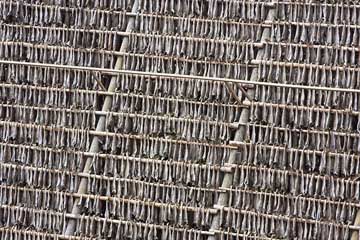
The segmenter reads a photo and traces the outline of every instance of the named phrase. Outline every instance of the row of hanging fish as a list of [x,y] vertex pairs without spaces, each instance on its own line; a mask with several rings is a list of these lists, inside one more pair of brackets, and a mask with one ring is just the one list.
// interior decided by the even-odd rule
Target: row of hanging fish
[[[157,138],[145,137],[141,135],[121,134],[116,134],[110,135],[103,131],[104,138],[102,148],[104,151],[108,152],[127,154],[133,156],[144,156],[152,158],[156,156],[173,159],[177,161],[197,161],[212,164],[223,164],[229,154],[231,148],[227,145],[221,145],[196,142],[186,142],[175,139]],[[35,124],[28,125],[10,122],[1,122],[0,138],[5,142],[15,142],[23,144],[34,144],[45,147],[83,149],[89,149],[91,136],[97,133],[92,133],[88,130],[75,129],[69,128],[56,128],[53,126],[35,125]]]
[[323,25],[319,23],[313,23],[309,24],[296,22],[275,22],[271,27],[271,41],[287,43],[319,44],[324,45],[330,45],[335,47],[346,46],[350,47],[359,45],[360,39],[359,34],[360,28],[356,26],[346,25]]
[[358,153],[360,150],[359,143],[360,145],[360,137],[358,133],[327,131],[309,130],[305,130],[293,128],[283,128],[252,123],[248,123],[246,126],[246,130],[245,137],[246,141],[253,143],[263,143],[280,146],[286,146],[289,148],[294,148],[315,150],[335,152],[353,152]]
[[[98,31],[102,34],[106,34],[106,32],[114,30],[123,31],[126,29],[126,24],[129,17],[129,12],[123,11],[110,11],[95,9],[64,7],[60,7],[57,5],[52,5],[32,4],[28,3],[14,7],[14,2],[2,1],[0,3],[0,12],[2,12],[4,20],[12,17],[21,23],[26,25],[26,29],[32,29],[52,31],[49,27],[44,27],[43,25],[60,24],[67,27],[76,27],[74,28],[64,28],[54,29],[53,31],[71,32],[75,32],[81,30],[86,32],[89,29],[84,29],[84,26],[89,27]],[[174,34],[176,28],[176,32],[185,35],[191,32],[193,37],[222,38],[227,39],[231,38],[235,40],[255,40],[259,42],[263,27],[261,23],[256,24],[252,24],[250,19],[245,20],[245,22],[239,22],[215,20],[209,21],[202,18],[176,18],[164,15],[142,13],[138,12],[136,15],[136,22],[134,27],[134,31],[138,31],[143,33],[158,32],[165,34]],[[24,26],[4,25],[4,27],[20,28],[24,30]],[[31,36],[35,35],[29,34]]]
[[91,67],[106,68],[110,68],[115,65],[116,58],[113,52],[108,51],[83,49],[73,48],[44,46],[44,45],[30,45],[26,43],[10,42],[0,42],[0,58],[3,60],[11,60],[52,64],[64,65],[79,66]]
[[276,2],[276,20],[282,20],[298,22],[322,23],[333,24],[340,24],[342,23],[355,25],[360,23],[360,16],[359,7],[356,5],[357,1],[350,1],[348,0],[339,2],[327,1],[318,2],[314,3],[306,1],[282,2]]
[[[120,197],[127,199],[147,200],[151,204],[159,203],[180,204],[188,206],[211,207],[217,200],[220,192],[213,188],[205,188],[176,185],[169,183],[152,183],[146,180],[131,179],[128,175],[128,178],[111,177],[102,175],[90,174],[79,174],[67,171],[55,170],[40,168],[34,168],[23,166],[16,164],[4,163],[0,165],[1,170],[0,177],[2,185],[24,187],[31,189],[37,188],[37,192],[49,195],[48,190],[55,191],[59,191],[59,194],[68,194],[77,192],[79,183],[85,179],[87,184],[87,194],[95,195],[95,198],[102,196],[108,198],[112,196],[116,199]],[[3,202],[11,196],[3,195]],[[70,205],[70,200],[66,202]],[[48,200],[49,204],[53,201]],[[54,198],[59,196],[52,196]]]
[[[114,0],[110,1],[98,0],[93,1],[85,0],[72,0],[68,1],[64,0],[50,0],[46,2],[45,6],[49,8],[49,9],[54,8],[58,9],[69,8],[89,10],[100,10],[104,9],[119,10],[131,10],[133,4],[133,0]],[[28,8],[32,6],[41,6],[44,2],[40,0],[27,0],[23,1],[11,1],[10,4],[4,4],[9,1],[2,1],[4,5],[3,4],[4,13],[7,13],[7,15],[12,12],[16,12],[20,9],[24,7]],[[38,15],[43,14],[43,10],[38,12]],[[36,15],[33,12],[32,15]]]
[[[166,159],[172,159],[176,161],[195,161],[204,164],[223,165],[229,155],[231,147],[228,145],[211,144],[191,141],[182,141],[174,139],[144,137],[140,135],[124,135],[118,134],[118,136],[108,137],[110,136],[105,137],[102,148],[106,153],[126,154],[132,156],[142,156],[150,158],[154,158],[158,157]],[[74,132],[71,136],[75,136]]]
[[102,218],[98,219],[93,217],[82,216],[77,219],[77,225],[80,228],[76,231],[75,235],[84,237],[89,236],[99,238],[104,237],[107,239],[130,239],[128,240],[142,239],[153,240],[160,239],[164,240],[169,239],[179,240],[184,239],[196,239],[194,240],[206,239],[202,232],[191,229],[189,229],[178,227],[174,227],[169,224],[167,225],[159,225],[155,224],[147,223],[124,221],[113,221]]
[[[182,184],[206,187],[218,187],[220,184],[220,168],[209,165],[202,165],[186,162],[168,161],[157,159],[137,158],[111,154],[103,156],[94,155],[89,166],[92,172],[99,175],[113,176],[119,178],[129,178],[153,180],[171,183],[177,183],[182,182]],[[83,151],[74,151],[55,150],[28,145],[0,143],[0,148],[2,151],[0,155],[0,163],[14,163],[28,165],[35,167],[46,167],[51,169],[55,169],[73,171],[78,171],[84,167],[87,158]]]
[[301,195],[304,196],[339,201],[339,200],[351,202],[355,202],[359,201],[360,183],[359,181],[353,180],[330,176],[322,176],[291,171],[272,168],[248,166],[244,165],[239,165],[234,173],[233,186],[248,189],[257,189],[261,191],[274,191],[284,193],[295,196]]
[[[137,114],[158,115],[165,117],[169,116],[172,117],[185,118],[191,121],[193,121],[201,119],[205,121],[218,121],[219,124],[237,122],[244,107],[235,103],[232,104],[228,102],[223,103],[219,103],[208,101],[205,99],[201,99],[187,100],[183,98],[179,98],[174,94],[170,94],[166,91],[166,97],[152,96],[151,92],[148,93],[143,95],[131,93],[127,94],[125,93],[117,93],[113,95],[112,112],[117,112]],[[173,88],[168,89],[172,91],[175,87]]]
[[346,92],[344,91],[335,91],[325,90],[311,89],[291,88],[272,86],[266,86],[257,85],[255,88],[255,94],[254,99],[260,102],[279,104],[286,104],[290,106],[306,106],[310,108],[313,107],[320,107],[324,109],[332,109],[343,110],[345,109],[350,112],[360,110],[360,93],[356,92],[356,89],[353,93],[351,90]]
[[[7,239],[16,240],[20,239],[35,240],[59,240],[60,238],[59,236],[50,234],[51,233],[45,234],[47,233],[40,233],[37,231],[25,231],[20,228],[12,227],[14,228],[6,228],[0,229],[0,235],[1,239]],[[82,238],[85,240],[89,240],[89,238]]]
[[58,191],[51,191],[47,190],[35,189],[24,187],[18,187],[2,185],[0,187],[1,197],[0,199],[1,205],[20,205],[28,208],[43,209],[50,209],[54,211],[66,211],[74,204],[75,200],[71,193],[69,193]]
[[[109,223],[105,221],[95,226],[94,223],[95,221],[95,217],[90,219],[86,218],[82,225],[82,229],[76,232],[77,236],[72,238],[75,239],[90,240],[96,238],[106,237],[112,239],[126,239],[133,240],[135,237],[148,240],[157,240],[159,235],[165,236],[162,240],[170,239],[179,240],[189,239],[187,240],[205,240],[208,235],[202,235],[201,232],[197,232],[192,230],[186,229],[173,228],[168,226],[163,228],[157,228],[156,226],[147,224],[139,225],[133,222],[125,222],[114,227],[115,224],[110,223],[111,227],[109,231],[104,232],[100,226],[100,224],[104,224],[104,230]],[[21,229],[13,227],[11,228],[0,229],[0,235],[1,239],[18,240],[18,239],[37,240],[58,240],[62,238],[61,236],[47,233],[41,233],[38,231],[25,231]],[[235,240],[246,239],[253,239],[249,237],[241,238],[239,236]],[[90,237],[84,237],[85,233]],[[83,224],[87,224],[85,229]]]
[[[189,229],[171,227],[164,225],[159,225],[147,223],[132,222],[123,220],[115,220],[96,217],[91,217],[82,215],[75,218],[78,228],[75,234],[82,237],[80,239],[90,239],[85,236],[98,239],[141,239],[154,240],[159,239],[158,236],[163,236],[163,240],[168,239],[167,237],[172,236],[172,239],[194,239],[198,240],[203,239],[200,231],[188,230]],[[34,229],[39,232],[31,233],[36,236],[36,239],[49,239],[47,238],[39,238],[42,237],[40,232],[45,229],[48,231],[47,235],[64,232],[66,228],[66,225],[70,219],[74,219],[74,217],[68,215],[60,212],[49,212],[49,211],[24,208],[17,209],[11,206],[2,206],[0,209],[1,215],[4,216],[4,219],[8,219],[5,226],[10,226],[14,228],[10,231],[4,231],[5,239],[17,239],[17,237],[25,235],[24,230],[18,230],[23,234],[15,234],[11,232],[16,230],[15,226],[30,227],[30,229]],[[61,239],[61,237],[57,236],[50,239]],[[32,239],[30,234],[26,239]]]
[[[326,68],[324,65],[336,66],[356,66],[359,62],[359,50],[354,47],[348,47],[318,46],[320,45],[315,46],[298,44],[291,44],[287,45],[277,43],[265,44],[265,52],[263,58],[265,60],[278,61],[283,62],[284,60],[288,62],[299,63],[303,64],[301,68],[305,68],[305,67],[304,64],[313,64],[306,68],[313,71],[319,68],[322,70],[327,70],[329,73],[329,67]],[[340,72],[357,72],[357,68],[344,68],[346,69]],[[337,69],[336,70],[336,74],[343,74],[339,73],[339,68],[333,67]],[[298,69],[301,69],[299,65]]]
[[99,197],[92,198],[80,197],[80,202],[83,213],[94,214],[97,216],[104,216],[105,218],[120,219],[126,219],[129,221],[136,221],[157,224],[167,224],[180,227],[191,226],[207,227],[211,224],[212,216],[213,215],[208,208],[195,208],[189,209],[184,206],[165,203],[155,205],[154,203],[135,200],[114,199],[107,201],[100,200]]
[[[188,98],[199,99],[205,101],[214,97],[225,102],[229,97],[228,93],[230,85],[226,85],[216,82],[212,83],[208,81],[165,79],[166,81],[135,76],[124,75],[120,75],[117,80],[120,89],[126,92],[133,90],[151,95],[160,92],[164,95],[174,95],[187,96]],[[18,84],[30,82],[36,85],[43,85],[49,83],[56,85],[62,85],[66,87],[75,86],[87,89],[99,88],[98,80],[99,76],[88,71],[76,71],[60,69],[32,67],[16,65],[8,65],[0,73],[0,77],[6,82]],[[44,104],[43,100],[48,105],[56,105],[57,99],[62,102],[67,102],[67,99],[74,99],[70,102],[65,104],[79,105],[82,106],[89,102],[85,99],[90,98],[90,104],[97,102],[92,96],[97,94],[94,92],[80,91],[67,89],[65,92],[64,89],[33,88],[22,86],[9,86],[2,86],[3,96],[12,96],[16,102],[21,103],[25,100]],[[141,96],[136,96],[135,108],[141,107],[145,112],[157,111],[161,109],[167,108],[173,105],[175,110],[161,110],[162,112],[167,111],[168,114],[175,113],[180,113],[185,116],[188,115],[201,114],[198,112],[207,112],[211,114],[210,109],[216,117],[219,113],[231,122],[233,117],[231,112],[236,111],[235,119],[241,108],[234,105],[221,105],[209,103],[199,103],[195,101],[183,101],[179,98],[172,100],[171,99],[160,101],[161,98],[152,98]],[[115,102],[126,96],[117,92],[114,97],[113,110],[120,104]],[[132,98],[126,98],[120,102],[131,109]],[[155,102],[148,105],[154,110],[145,110],[147,101]],[[181,81],[180,87],[175,83]],[[235,89],[236,93],[241,91],[239,89]],[[60,98],[52,97],[57,95],[61,96]],[[171,103],[171,105],[163,104],[166,102]],[[193,112],[193,108],[198,109]],[[75,96],[79,93],[79,97]]]
[[[128,12],[120,11],[107,11],[95,9],[61,8],[57,6],[47,5],[34,5],[26,4],[16,10],[9,11],[10,6],[15,4],[12,2],[0,1],[0,10],[5,18],[13,17],[18,21],[26,26],[3,25],[4,27],[22,29],[26,30],[30,29],[34,30],[59,31],[68,32],[87,31],[94,32],[85,28],[95,29],[103,35],[108,31],[125,31],[127,20],[129,16]],[[137,13],[134,31],[138,31],[143,33],[147,33],[156,31],[165,34],[174,34],[175,32],[175,27],[180,27],[176,31],[184,36],[192,33],[192,37],[222,38],[237,40],[237,39],[246,40],[258,40],[259,42],[263,28],[261,24],[254,24],[243,22],[231,22],[215,20],[211,21],[207,21],[202,18],[192,18],[188,17],[176,18],[163,15],[141,13]],[[58,25],[64,25],[71,28],[58,28],[52,29],[43,25],[49,25],[53,24]],[[35,12],[35,15],[28,13]],[[29,34],[29,36],[34,36],[34,34]]]
[[[347,88],[351,88],[355,89],[359,87],[360,83],[360,76],[358,68],[344,68],[335,66],[317,65],[308,65],[304,63],[300,63],[297,67],[295,64],[280,62],[283,60],[274,62],[268,61],[262,61],[259,65],[257,69],[260,80],[265,80],[271,82],[288,83],[286,84],[292,83],[298,85],[304,85],[328,87]],[[327,92],[324,89],[322,92]],[[274,58],[272,56],[269,60]],[[335,91],[334,94],[339,92]]]
[[0,12],[3,13],[2,20],[6,21],[9,19],[15,20],[25,25],[35,26],[51,25],[64,26],[74,28],[80,28],[84,27],[99,30],[108,30],[112,29],[121,30],[125,30],[127,23],[127,11],[108,11],[97,9],[66,7],[57,4],[55,5],[44,5],[42,1],[35,4],[25,2],[21,3],[17,2],[15,6],[15,1],[6,1],[2,0],[0,3]]
[[109,115],[106,121],[106,127],[107,131],[121,133],[163,137],[163,136],[190,141],[202,141],[207,142],[226,141],[230,139],[229,126],[218,122],[211,124],[207,121],[192,121],[188,119],[178,119],[165,117],[161,118],[137,116],[130,116],[127,114],[114,116]]
[[87,176],[87,193],[96,194],[102,193],[108,196],[114,196],[118,198],[120,197],[130,199],[146,200],[152,202],[152,204],[156,203],[165,203],[182,205],[200,207],[211,207],[218,199],[220,192],[219,190],[212,188],[203,188],[171,184],[159,183],[130,179],[124,179],[112,177],[106,177],[94,174]]
[[[354,221],[357,209],[356,203],[331,201],[318,199],[311,197],[295,196],[291,196],[283,194],[270,193],[247,190],[234,189],[230,194],[229,199],[229,203],[236,209],[241,209],[247,211],[255,210],[260,213],[269,214],[275,213],[279,215],[307,219],[311,219],[321,221],[325,220],[340,223],[350,224]],[[224,218],[226,226],[235,228],[235,222],[231,222],[231,217],[228,216]],[[231,214],[231,211],[227,211],[228,214]]]
[[[211,140],[215,141],[222,140],[230,140],[230,132],[229,125],[219,122],[214,122],[197,120],[193,120],[185,118],[177,120],[176,118],[164,117],[159,117],[151,115],[131,115],[123,113],[114,116],[110,114],[107,119],[106,127],[108,131],[129,134],[138,134],[158,136],[166,135],[171,137],[175,135],[177,139],[192,140]],[[7,105],[3,107],[0,104],[0,119],[4,121],[15,121],[23,123],[33,123],[50,126],[55,125],[65,127],[95,129],[96,115],[94,111],[88,111],[59,109],[39,108],[21,106],[15,107],[11,105]]]
[[[228,78],[245,80],[249,79],[251,70],[250,67],[255,67],[249,63],[243,64],[223,64],[208,62],[204,62],[198,63],[197,61],[185,60],[177,58],[172,58],[152,56],[148,56],[145,54],[127,54],[124,58],[123,66],[125,70],[140,71],[144,71],[152,73],[159,73],[178,74],[196,76],[209,77]],[[92,58],[93,62],[88,64],[105,64],[112,63],[112,58],[106,60],[105,56],[111,56],[99,53],[98,56],[104,56],[100,62]],[[171,78],[177,77],[175,76]]]
[[[78,171],[84,167],[87,157],[85,156],[85,152],[81,151],[70,150],[66,151],[62,150],[58,150],[47,148],[43,148],[36,146],[16,144],[10,144],[1,142],[0,145],[1,152],[0,155],[0,163],[16,163],[36,167],[43,167],[51,169],[61,169],[74,172]],[[109,163],[106,162],[105,166],[118,166],[113,161],[109,160]],[[104,173],[111,173],[110,170],[114,171],[114,175],[117,174],[116,169],[104,169]]]
[[23,106],[22,105],[16,106],[12,105],[2,106],[0,103],[0,121],[10,121],[30,124],[35,123],[41,125],[51,126],[54,125],[62,127],[69,127],[81,129],[91,129],[95,130],[96,126],[96,116],[94,111],[86,111],[74,110],[70,111],[64,108],[58,108],[54,109],[46,108],[38,108]]
[[152,34],[144,35],[140,35],[132,32],[129,37],[129,43],[127,50],[128,52],[132,52],[150,54],[165,56],[181,57],[186,56],[186,59],[206,59],[206,61],[221,61],[221,63],[237,61],[238,62],[248,62],[255,58],[255,46],[250,42],[227,41],[214,39],[178,37],[171,35],[164,35],[166,36]]
[[360,132],[360,116],[358,112],[353,112],[342,110],[336,110],[321,108],[303,107],[305,108],[294,107],[287,105],[286,106],[278,104],[266,105],[262,105],[261,103],[252,105],[250,109],[250,121],[258,123],[264,123],[275,126],[308,129],[314,128],[320,130],[331,130],[339,132],[349,132],[349,128],[354,132]]
[[101,89],[101,87],[97,80],[100,78],[106,80],[109,76],[104,75],[100,75],[95,72],[84,70],[74,70],[61,68],[41,67],[19,65],[5,64],[0,64],[0,81],[4,83],[9,83],[15,85],[37,85],[53,87],[53,88],[58,87],[68,88],[69,91],[75,91],[76,89],[97,90]]
[[[2,205],[0,208],[0,213],[2,217],[3,221],[0,222],[0,227],[5,228],[3,227],[9,228],[17,226],[20,227],[26,227],[30,229],[35,229],[39,231],[42,231],[46,229],[49,233],[60,233],[66,226],[66,216],[59,212],[52,212],[44,210],[39,210],[32,208],[19,207],[6,205]],[[6,239],[12,239],[10,238],[3,238]]]
[[357,154],[347,153],[329,152],[323,151],[323,152],[307,149],[301,149],[281,147],[275,147],[277,146],[258,143],[259,144],[247,144],[243,146],[239,155],[239,163],[246,165],[270,167],[275,167],[278,169],[285,169],[307,173],[314,173],[323,175],[347,177],[352,176],[357,177],[360,173],[360,159]]
[[158,33],[165,37],[167,36],[172,37],[183,37],[202,38],[201,40],[205,41],[208,39],[217,39],[237,41],[260,41],[262,32],[266,26],[261,23],[255,24],[248,22],[225,21],[211,20],[204,18],[189,18],[181,17],[179,18],[166,15],[162,15],[141,13],[137,13],[136,16],[133,32],[137,33],[150,34]]
[[223,20],[227,19],[243,21],[249,21],[260,22],[265,20],[268,12],[266,5],[268,1],[248,1],[244,0],[234,1],[212,0],[196,0],[192,1],[184,0],[158,0],[154,2],[150,0],[140,0],[138,6],[138,12],[142,12],[166,15],[184,16],[189,17],[193,16],[198,17],[205,17],[211,20],[212,19],[217,18]]
[[[231,91],[237,94],[238,98],[242,99],[241,91],[236,84],[230,83],[224,83],[219,81],[203,80],[194,78],[168,77],[144,76],[136,74],[129,75],[125,74],[122,74],[118,76],[116,84],[118,92],[123,92],[144,93],[145,96],[163,96],[169,98],[201,100],[198,102],[207,103],[216,102],[231,103],[237,100],[230,96]],[[176,74],[182,74],[177,71],[181,69],[184,73],[201,75],[216,75],[216,71],[221,76],[223,65],[210,64],[206,64],[203,72],[193,72],[196,68],[196,64],[192,63],[192,69],[181,68],[191,64],[184,62],[174,62],[168,65],[167,71]],[[154,64],[161,65],[166,61],[164,60],[154,58],[140,59],[136,57],[127,56],[125,64],[129,70],[144,71],[144,68],[150,70],[154,69],[156,71],[157,66],[151,65]],[[247,67],[233,66],[235,75],[245,74],[249,75],[248,71],[246,71]],[[231,74],[233,72],[226,72]],[[133,64],[137,62],[138,64]]]
[[224,215],[220,217],[225,223],[225,218],[231,224],[230,228],[234,231],[239,230],[261,236],[275,237],[282,239],[320,239],[325,240],[329,239],[333,240],[342,239],[347,240],[351,233],[349,226],[345,225],[341,225],[334,222],[316,221],[308,222],[307,220],[300,218],[294,218],[286,216],[278,216],[276,217],[269,215],[252,212],[244,212],[231,209],[226,215],[224,211]]
[[220,167],[213,167],[210,165],[201,165],[197,164],[172,161],[160,161],[157,159],[135,158],[126,156],[110,155],[103,157],[98,157],[95,155],[91,162],[90,166],[93,173],[101,175],[102,174],[112,176],[119,178],[141,179],[151,181],[151,180],[160,181],[166,183],[183,183],[184,185],[216,188],[221,184],[220,179]]
[[58,107],[71,108],[71,107],[83,109],[95,109],[98,105],[98,93],[95,91],[89,92],[85,91],[81,91],[77,89],[70,91],[66,91],[66,89],[56,88],[57,89],[41,88],[31,88],[31,86],[21,85],[0,85],[0,98],[3,103],[10,103],[23,105],[27,105],[34,104],[35,106],[52,107]]
[[88,29],[70,29],[47,27],[38,27],[34,26],[28,27],[23,26],[2,24],[0,27],[0,40],[3,42],[21,42],[35,44],[43,44],[69,47],[91,49],[113,50],[118,46],[119,37],[121,37],[119,33],[115,31],[101,31],[99,32]]
[[18,163],[5,163],[0,164],[0,176],[1,184],[5,185],[22,186],[26,186],[32,188],[37,188],[50,189],[58,191],[77,192],[78,186],[81,180],[77,173],[43,168],[38,168],[25,166]]
[[60,128],[53,126],[38,125],[33,123],[27,125],[15,122],[1,122],[0,135],[0,139],[4,142],[15,142],[23,144],[34,144],[39,146],[61,148],[66,148],[68,147],[78,149],[88,149],[90,145],[90,137],[89,130],[76,129],[66,128]]
[[34,191],[27,191],[24,189],[7,189],[1,187],[1,193],[6,194],[12,194],[13,198],[1,199],[1,204],[6,206],[17,205],[22,205],[27,208],[42,209],[50,209],[60,212],[66,210],[67,205],[78,204],[81,206],[82,213],[91,214],[109,219],[126,219],[129,221],[134,221],[145,222],[155,224],[171,224],[179,226],[198,226],[205,227],[211,224],[212,213],[209,208],[187,208],[186,206],[169,204],[169,203],[156,204],[149,202],[145,202],[137,200],[132,200],[121,198],[116,198],[108,197],[108,200],[105,200],[98,195],[88,195],[80,196],[79,202],[75,203],[74,198],[71,194],[62,192],[46,192],[38,190]]

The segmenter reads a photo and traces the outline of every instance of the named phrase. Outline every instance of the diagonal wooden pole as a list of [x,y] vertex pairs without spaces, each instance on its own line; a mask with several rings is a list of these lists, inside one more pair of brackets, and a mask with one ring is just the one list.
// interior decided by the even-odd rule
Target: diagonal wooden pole
[[[65,230],[64,235],[69,236],[74,234],[76,226],[76,219],[71,219],[68,223]],[[92,141],[89,152],[92,153],[96,153],[100,152],[100,144],[99,137],[95,136]],[[102,109],[103,112],[107,112],[111,110],[112,100],[112,95],[107,95],[105,99]],[[77,194],[82,194],[86,193],[87,187],[87,183],[88,183],[86,178],[82,178],[80,182]],[[96,131],[105,131],[105,124],[106,116],[101,116],[97,124]],[[79,197],[74,202],[71,214],[75,215],[75,216],[80,214],[81,210],[79,206]],[[107,92],[115,92],[116,88],[116,76],[112,76]],[[129,43],[129,38],[124,36],[119,52],[125,52],[127,48]],[[91,164],[92,158],[87,158],[84,168],[82,172],[85,173],[89,173]],[[130,32],[134,27],[135,18],[133,17],[129,19],[127,27],[126,32]],[[120,55],[116,62],[115,69],[120,70],[123,65],[123,59]],[[138,5],[138,0],[135,0],[132,10],[133,14],[137,11]]]
[[[249,120],[249,109],[244,108],[241,113],[239,121],[239,126],[234,137],[234,141],[243,141],[244,139],[246,129],[245,125]],[[229,188],[231,185],[233,180],[234,170],[231,172],[224,174],[222,185],[223,188]],[[220,193],[218,201],[216,206],[223,207],[227,206],[229,198],[228,192],[223,192],[225,193]],[[220,212],[214,216],[210,231],[214,231],[219,230],[221,221],[220,216]],[[236,158],[236,154],[238,150],[231,150],[228,163],[231,164],[235,164],[237,160]],[[262,34],[261,42],[266,42],[270,36],[270,28],[265,28]],[[256,68],[252,72],[250,78],[251,83],[258,80],[258,72]],[[262,60],[264,53],[264,49],[259,49],[258,54],[257,52],[256,60]],[[274,19],[275,10],[270,8],[267,19],[270,20]],[[255,93],[254,89],[249,89],[247,92],[247,97],[253,99]],[[215,240],[217,236],[209,236],[207,240]]]

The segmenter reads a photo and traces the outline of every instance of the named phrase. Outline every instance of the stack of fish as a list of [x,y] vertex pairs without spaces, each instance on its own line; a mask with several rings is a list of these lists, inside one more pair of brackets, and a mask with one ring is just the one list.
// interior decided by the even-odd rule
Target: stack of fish
[[24,0],[0,1],[0,239],[270,239],[348,239],[358,236],[360,217],[356,217],[360,208],[360,146],[359,74],[360,3],[348,2],[213,0]]

